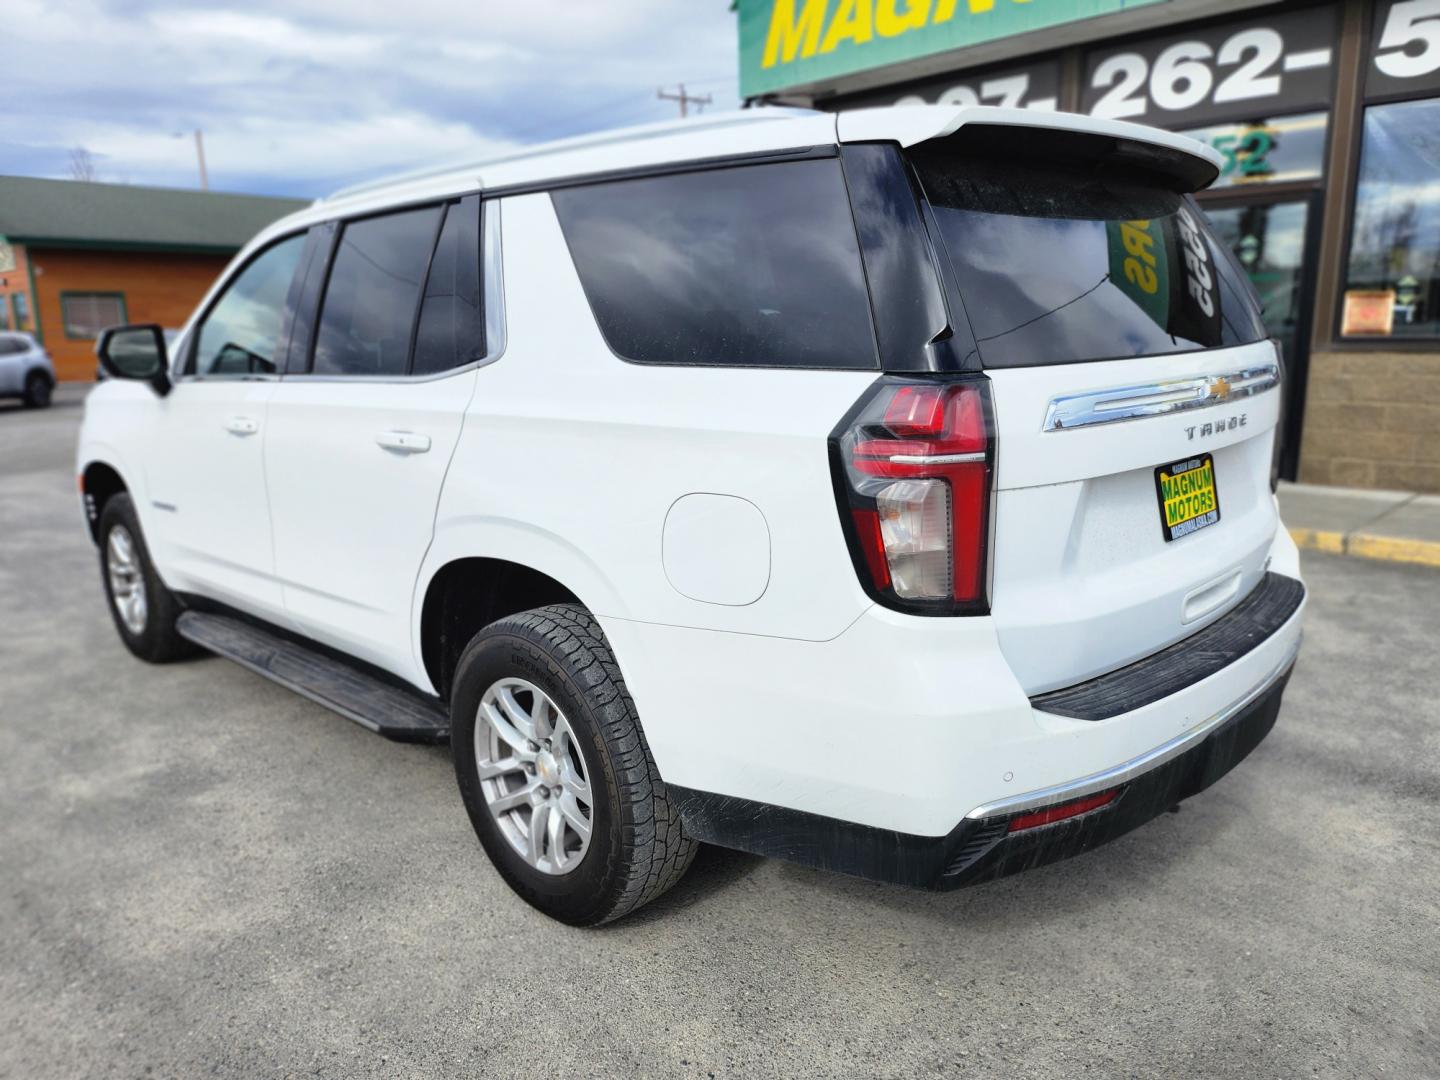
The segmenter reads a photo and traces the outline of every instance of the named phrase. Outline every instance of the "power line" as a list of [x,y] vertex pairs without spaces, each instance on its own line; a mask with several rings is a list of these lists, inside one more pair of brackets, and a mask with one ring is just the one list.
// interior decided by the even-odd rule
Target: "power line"
[[688,106],[691,102],[702,107],[713,102],[712,94],[700,95],[687,94],[684,83],[678,83],[678,93],[669,93],[662,88],[657,91],[657,97],[662,100],[672,100],[678,102],[680,118],[685,118],[688,114]]

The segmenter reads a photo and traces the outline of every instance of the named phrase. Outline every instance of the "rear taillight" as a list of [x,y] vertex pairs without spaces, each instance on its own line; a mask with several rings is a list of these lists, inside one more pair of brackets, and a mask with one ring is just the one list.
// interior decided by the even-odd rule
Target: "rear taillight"
[[874,598],[896,609],[936,615],[987,613],[987,582],[992,484],[995,450],[988,380],[982,377],[945,381],[886,378],[877,382],[832,436],[832,456],[844,525],[861,581]]

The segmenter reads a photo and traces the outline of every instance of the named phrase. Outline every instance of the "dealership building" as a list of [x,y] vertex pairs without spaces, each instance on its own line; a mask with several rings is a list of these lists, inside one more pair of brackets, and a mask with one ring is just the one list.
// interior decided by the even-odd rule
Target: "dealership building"
[[0,176],[0,329],[24,330],[37,338],[52,355],[59,380],[90,380],[96,376],[95,340],[103,328],[126,322],[153,322],[172,329],[182,325],[233,255],[265,225],[308,204],[297,200],[165,188]]
[[748,100],[809,105],[825,110],[923,101],[1070,111],[1149,124],[1191,135],[1215,148],[1225,161],[1221,177],[1198,199],[1265,302],[1265,324],[1283,346],[1287,366],[1284,477],[1319,483],[1440,492],[1440,0],[1334,0],[1324,3],[1193,0],[738,0],[742,93]]

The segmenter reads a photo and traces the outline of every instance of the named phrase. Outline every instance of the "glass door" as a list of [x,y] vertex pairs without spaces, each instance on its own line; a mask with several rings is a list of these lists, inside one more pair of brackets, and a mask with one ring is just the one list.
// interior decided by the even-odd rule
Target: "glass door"
[[1312,311],[1315,228],[1317,195],[1208,201],[1203,206],[1218,236],[1228,244],[1260,296],[1266,328],[1281,343],[1285,364],[1286,399],[1283,406],[1280,475],[1286,479],[1295,480],[1298,463]]

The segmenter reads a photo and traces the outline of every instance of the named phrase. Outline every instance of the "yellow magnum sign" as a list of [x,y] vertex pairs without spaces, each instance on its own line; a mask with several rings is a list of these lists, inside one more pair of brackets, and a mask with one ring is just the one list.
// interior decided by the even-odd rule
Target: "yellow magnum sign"
[[1110,14],[1164,0],[738,0],[742,95],[746,97],[1021,34],[1069,22]]
[[[994,10],[997,0],[967,0],[962,9],[958,0],[933,0],[842,0],[827,19],[828,0],[775,0],[761,66],[768,68],[795,60],[833,51],[843,41],[868,42],[877,34],[886,37],[896,37],[910,30],[945,23],[955,16],[957,8],[975,14]],[[1030,3],[1034,0],[1000,0],[1001,3]]]

